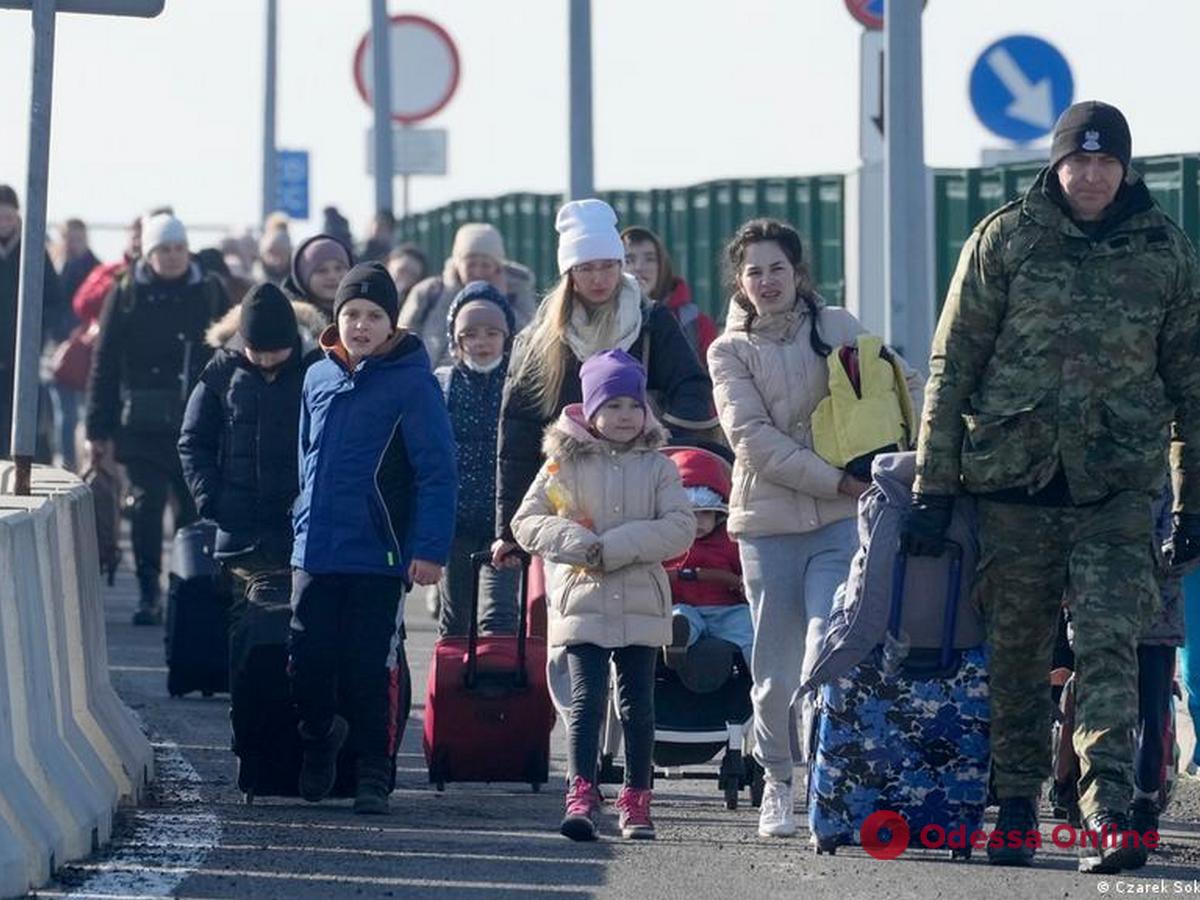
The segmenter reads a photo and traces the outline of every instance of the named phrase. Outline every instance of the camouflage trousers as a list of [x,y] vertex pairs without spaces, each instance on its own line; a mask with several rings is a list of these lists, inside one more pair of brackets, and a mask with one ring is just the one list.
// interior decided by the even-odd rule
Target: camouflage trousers
[[998,798],[1038,796],[1051,771],[1051,697],[1048,679],[1061,604],[1069,604],[1074,627],[1077,682],[1076,724],[1072,740],[1081,763],[1080,806],[1085,817],[1101,809],[1128,810],[1133,790],[1134,731],[1138,707],[1137,641],[1143,622],[1158,608],[1158,593],[1152,549],[1151,496],[1124,491],[1095,506],[1054,508],[979,501],[980,560],[975,590],[985,616],[990,653],[991,733],[994,784]]

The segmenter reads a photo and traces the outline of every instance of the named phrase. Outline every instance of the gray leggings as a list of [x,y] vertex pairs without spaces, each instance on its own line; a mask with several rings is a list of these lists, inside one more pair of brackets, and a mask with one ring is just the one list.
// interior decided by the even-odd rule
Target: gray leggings
[[608,675],[610,657],[615,664],[618,708],[624,736],[625,758],[625,785],[638,789],[650,788],[652,779],[652,758],[654,738],[654,676],[658,647],[630,646],[611,649],[592,644],[575,644],[565,648],[571,680],[572,702],[568,725],[568,780],[579,774],[595,784],[601,732],[608,698]]

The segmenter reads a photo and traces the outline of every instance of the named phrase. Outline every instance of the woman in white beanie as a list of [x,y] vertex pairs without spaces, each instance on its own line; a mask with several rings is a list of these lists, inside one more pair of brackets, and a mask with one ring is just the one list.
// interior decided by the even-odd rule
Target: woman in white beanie
[[660,400],[659,417],[676,439],[703,435],[718,425],[712,402],[712,385],[670,310],[646,297],[635,278],[622,272],[625,249],[616,227],[617,218],[609,204],[595,198],[566,203],[556,218],[560,281],[543,301],[532,323],[516,340],[502,409],[498,454],[496,542],[493,546],[494,561],[499,562],[516,547],[509,524],[542,464],[541,444],[544,430],[568,404],[581,402],[580,366],[587,357],[604,350],[623,349],[647,368],[649,392]]

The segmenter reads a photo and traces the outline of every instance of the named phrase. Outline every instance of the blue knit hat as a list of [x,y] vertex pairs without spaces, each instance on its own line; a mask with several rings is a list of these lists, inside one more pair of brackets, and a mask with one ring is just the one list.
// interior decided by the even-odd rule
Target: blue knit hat
[[590,421],[604,404],[618,397],[629,396],[646,406],[646,373],[641,363],[621,349],[597,352],[582,363],[580,374],[585,417]]

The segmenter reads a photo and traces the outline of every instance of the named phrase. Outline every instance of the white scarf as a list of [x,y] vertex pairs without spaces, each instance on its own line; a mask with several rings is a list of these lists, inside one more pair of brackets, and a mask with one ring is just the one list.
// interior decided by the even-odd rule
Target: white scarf
[[636,279],[623,273],[620,293],[614,302],[618,304],[613,326],[602,333],[589,317],[583,301],[576,301],[568,326],[565,338],[573,353],[580,362],[600,351],[614,349],[629,350],[640,335],[642,320],[642,291]]

